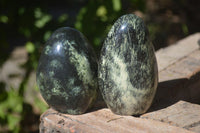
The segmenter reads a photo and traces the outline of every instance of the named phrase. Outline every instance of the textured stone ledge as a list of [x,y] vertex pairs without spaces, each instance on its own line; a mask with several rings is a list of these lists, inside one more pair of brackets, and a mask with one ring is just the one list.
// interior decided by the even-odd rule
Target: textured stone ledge
[[57,111],[50,109],[42,115],[41,118],[40,132],[51,133],[55,133],[59,132],[66,133],[70,132],[71,133],[77,133],[81,132],[86,133],[129,133],[137,132],[139,133],[146,132],[158,133],[160,132],[164,133],[168,132],[173,133],[189,133],[191,132],[178,127],[172,126],[168,124],[161,122],[153,120],[143,119],[135,117],[129,116],[122,116],[113,114],[109,109],[103,109],[81,115],[73,115],[75,116],[64,114],[58,113]]
[[104,105],[103,103],[99,102],[92,111],[82,115],[72,115],[62,114],[52,109],[47,110],[44,114],[41,115],[40,132],[69,132],[73,133],[78,132],[83,132],[92,133],[97,132],[108,133],[117,132],[121,133],[126,132],[139,132],[137,133],[148,132],[156,133],[165,132],[175,133],[179,132],[183,133],[196,132],[200,132],[200,114],[199,116],[200,108],[200,52],[199,48],[200,38],[200,33],[196,33],[182,40],[171,46],[160,50],[156,52],[158,62],[159,72],[159,84],[157,93],[153,103],[151,107],[147,113],[140,116],[141,117],[125,116],[121,116],[113,114],[110,110],[105,108],[99,109],[100,105]]
[[171,125],[180,127],[197,132],[198,133],[200,132],[200,105],[194,104],[192,104],[188,102],[182,101],[180,101],[168,107],[160,110],[148,113],[145,114],[140,117],[143,118],[155,120],[162,122],[168,123]]

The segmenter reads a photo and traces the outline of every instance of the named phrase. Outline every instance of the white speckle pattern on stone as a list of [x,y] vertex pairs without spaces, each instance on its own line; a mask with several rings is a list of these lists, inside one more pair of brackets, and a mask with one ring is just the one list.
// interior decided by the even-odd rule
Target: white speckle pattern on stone
[[148,31],[143,22],[140,18],[132,14],[121,16],[115,23],[108,34],[108,35],[104,42],[101,52],[98,71],[99,87],[102,93],[104,99],[108,107],[115,113],[123,115],[136,115],[144,113],[150,106],[155,94],[157,86],[158,78],[158,74],[156,58],[154,52],[153,46],[150,41],[148,35]]
[[94,78],[94,74],[90,67],[90,64],[85,54],[81,52],[80,54],[71,44],[70,42],[69,45],[70,43],[68,51],[70,56],[69,57],[70,62],[74,65],[78,74],[78,75],[80,78],[84,83],[85,84],[89,84],[93,87],[97,88],[97,81],[95,77]]

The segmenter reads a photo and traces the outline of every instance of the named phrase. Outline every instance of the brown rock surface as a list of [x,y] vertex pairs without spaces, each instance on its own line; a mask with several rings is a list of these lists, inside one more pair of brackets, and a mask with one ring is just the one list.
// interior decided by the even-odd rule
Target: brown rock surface
[[192,104],[188,102],[182,101],[180,101],[175,104],[166,108],[153,112],[147,113],[141,116],[141,118],[144,118],[156,120],[163,122],[168,123],[171,125],[177,126],[180,127],[197,132],[198,133],[200,132],[200,105],[194,104]]
[[168,124],[162,122],[151,120],[143,119],[135,117],[129,116],[122,116],[114,114],[108,109],[103,109],[81,115],[70,115],[58,113],[58,112],[52,109],[50,109],[44,113],[41,117],[40,131],[41,133],[45,133],[62,132],[62,133],[67,132],[73,133],[77,132],[90,133],[144,133],[158,133],[163,132],[161,133],[166,133],[170,132],[171,133],[189,133],[191,132],[178,127],[172,126]]

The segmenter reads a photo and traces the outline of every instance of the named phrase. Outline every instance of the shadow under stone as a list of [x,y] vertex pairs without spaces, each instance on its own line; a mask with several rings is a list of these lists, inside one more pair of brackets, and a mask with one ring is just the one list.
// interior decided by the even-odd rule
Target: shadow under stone
[[157,91],[153,102],[148,112],[151,112],[165,108],[172,105],[177,102],[181,100],[193,103],[200,104],[200,72],[188,79],[187,78],[177,79],[161,82],[158,85]]

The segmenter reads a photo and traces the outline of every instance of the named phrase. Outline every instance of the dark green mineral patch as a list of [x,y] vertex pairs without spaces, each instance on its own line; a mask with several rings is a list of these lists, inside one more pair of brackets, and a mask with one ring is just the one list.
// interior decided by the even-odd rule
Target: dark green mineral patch
[[95,99],[97,94],[97,61],[93,50],[88,43],[83,34],[76,30],[71,28],[65,27],[66,28],[61,28],[55,31],[49,39],[46,44],[40,58],[38,67],[37,72],[37,83],[40,89],[41,94],[47,103],[53,108],[64,113],[75,114],[81,114],[85,112]]

